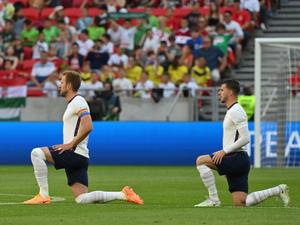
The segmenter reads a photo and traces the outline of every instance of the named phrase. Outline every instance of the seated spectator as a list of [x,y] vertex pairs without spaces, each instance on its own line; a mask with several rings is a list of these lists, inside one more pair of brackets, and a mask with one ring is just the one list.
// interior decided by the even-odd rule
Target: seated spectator
[[190,97],[188,96],[196,97],[199,87],[193,80],[189,74],[185,74],[183,78],[183,83],[181,83],[179,87],[182,92],[184,97]]
[[114,49],[114,45],[109,34],[104,34],[101,39],[102,44],[101,51],[102,53],[106,53],[110,56],[112,53],[113,55]]
[[47,42],[46,42],[44,37],[45,37],[44,33],[40,33],[38,39],[36,43],[33,47],[33,59],[40,59],[41,55],[41,53],[42,51],[47,52],[49,51],[49,47]]
[[300,62],[298,62],[296,66],[296,71],[292,74],[291,75],[288,81],[290,86],[291,86],[292,90],[292,95],[295,96],[299,96],[300,94]]
[[11,45],[7,47],[5,53],[5,60],[11,60],[9,61],[13,62],[12,69],[16,69],[18,65],[19,61],[19,60],[15,52],[15,50],[13,46],[14,45]]
[[147,55],[147,60],[145,70],[148,76],[149,80],[150,80],[153,82],[155,86],[158,86],[161,81],[161,78],[164,72],[164,68],[159,64],[158,59],[156,55],[153,51],[149,51]]
[[194,57],[193,56],[192,50],[190,45],[187,45],[183,46],[182,50],[182,54],[179,59],[179,64],[185,66],[189,69],[192,68],[193,62]]
[[3,61],[3,65],[0,68],[1,73],[2,75],[5,74],[7,76],[13,77],[15,79],[17,77],[21,77],[26,79],[30,76],[28,74],[18,70],[14,69],[13,68],[13,61],[12,61],[8,59],[7,59]]
[[120,44],[120,48],[125,50],[126,53],[129,53],[133,51],[134,49],[134,39],[136,31],[137,31],[135,26],[132,26],[130,20],[126,20],[123,26],[124,27],[120,27],[121,29]]
[[253,27],[251,21],[251,15],[249,11],[245,9],[241,9],[240,4],[240,0],[234,0],[234,4],[235,12],[232,16],[232,19],[237,22],[238,22],[242,29],[244,34],[243,46],[247,46],[246,45],[250,37],[251,31],[252,33]]
[[159,17],[159,22],[157,27],[154,27],[152,28],[153,36],[156,37],[162,41],[166,41],[168,42],[170,34],[171,34],[171,30],[170,28],[166,26],[166,18],[164,17]]
[[120,77],[113,80],[112,86],[113,84],[113,89],[118,93],[123,96],[131,96],[133,88],[132,82],[127,78],[127,74],[121,67],[119,73],[120,73]]
[[64,11],[64,7],[60,5],[60,6],[55,7],[53,12],[49,15],[49,19],[53,19],[57,22],[62,21],[65,23],[63,24],[70,24],[70,20],[69,17],[65,16]]
[[162,67],[163,65],[164,70],[167,70],[169,65],[168,54],[168,49],[167,42],[163,41],[160,42],[160,47],[159,47],[157,55],[158,61],[158,62]]
[[81,73],[80,74],[81,79],[83,84],[85,83],[89,83],[91,82],[91,78],[92,74],[91,72],[90,63],[87,61],[86,60],[83,64]]
[[59,35],[56,40],[51,43],[51,47],[53,48],[55,52],[55,56],[60,59],[66,59],[67,57],[68,51],[69,53],[70,44],[68,40],[68,35],[67,31],[61,31]]
[[70,69],[74,70],[79,71],[83,65],[84,57],[84,56],[79,53],[79,46],[75,41],[72,45],[71,49],[71,53],[68,57],[68,64],[70,68]]
[[6,20],[5,23],[5,25],[1,33],[0,33],[4,48],[6,48],[14,42],[16,38],[16,35],[14,29],[14,24],[12,20]]
[[54,73],[48,76],[47,83],[46,81],[44,85],[43,92],[48,96],[46,97],[50,97],[54,98],[58,97],[58,92],[60,84],[60,82],[58,78],[58,74],[56,73]]
[[87,29],[88,31],[88,36],[90,40],[95,41],[101,39],[101,38],[105,33],[105,28],[101,26],[99,26],[100,20],[100,18],[99,17],[95,17],[93,20],[93,22],[89,25]]
[[16,11],[13,18],[14,22],[14,32],[17,38],[20,38],[22,30],[23,30],[26,18],[24,17],[21,9],[17,10]]
[[173,83],[177,85],[183,81],[183,78],[186,73],[188,73],[188,67],[179,64],[179,57],[176,57],[170,64],[168,68],[168,72],[170,79]]
[[88,14],[88,9],[86,8],[82,8],[81,10],[81,14],[82,14],[80,18],[77,19],[76,23],[76,27],[79,32],[80,32],[86,29],[92,24],[93,20]]
[[139,81],[143,72],[143,71],[142,67],[138,64],[137,63],[133,57],[129,57],[128,64],[128,66],[126,68],[126,72],[128,76],[128,78],[132,83],[134,86]]
[[175,31],[176,36],[190,36],[190,29],[188,25],[188,22],[186,18],[182,18],[180,22],[180,28],[176,30]]
[[[95,72],[91,72],[89,78],[91,79],[84,81],[86,82],[82,82],[79,91],[80,95],[81,95],[87,98],[88,100],[91,99],[96,96],[96,92],[102,91],[103,87],[103,85],[101,81],[99,81],[99,75]],[[82,72],[81,75],[82,77]]]
[[208,66],[206,66],[206,59],[203,57],[199,57],[195,59],[195,64],[192,69],[192,77],[195,81],[197,85],[201,87],[205,87],[209,86],[209,82],[211,81],[211,74],[210,70]]
[[123,50],[119,48],[120,49],[115,49],[115,53],[111,55],[107,63],[107,64],[111,66],[112,65],[117,65],[126,67],[128,64],[128,57],[125,53],[124,55],[124,50]]
[[186,43],[186,45],[190,45],[191,47],[194,51],[198,50],[202,48],[202,45],[203,41],[201,36],[200,35],[198,30],[196,29],[191,31],[191,39],[189,39]]
[[60,30],[56,27],[58,26],[52,25],[52,23],[50,19],[46,19],[44,22],[43,27],[43,32],[45,41],[49,44],[53,41],[57,40],[55,39],[59,36]]
[[212,1],[210,4],[210,10],[208,18],[208,22],[209,30],[210,32],[214,31],[214,27],[221,22],[220,21],[219,7],[217,3]]
[[145,40],[144,36],[146,36],[147,30],[151,29],[150,28],[150,26],[144,18],[140,18],[142,19],[137,20],[136,32],[134,36],[134,43],[135,47],[139,46],[143,46],[144,38]]
[[49,76],[53,74],[56,70],[56,68],[54,64],[50,61],[48,59],[48,53],[44,51],[42,53],[41,51],[41,56],[40,61],[35,63],[33,66],[32,72],[31,75],[32,80],[35,85],[40,88],[44,86],[45,82],[48,81]]
[[22,32],[21,31],[21,35],[22,45],[24,46],[28,46],[32,47],[36,42],[38,38],[39,34],[38,30],[32,26],[32,22],[28,19],[26,19],[25,22],[25,26]]
[[205,17],[201,16],[199,19],[198,31],[201,37],[202,35],[202,37],[210,34],[208,32],[209,29],[207,25],[207,21]]
[[241,28],[241,27],[237,22],[232,20],[232,14],[230,11],[226,11],[224,14],[224,23],[226,28],[226,32],[233,35],[229,43],[229,45],[231,48],[235,53],[236,59],[237,64],[238,64],[242,54],[242,46],[241,44],[244,38],[244,34],[242,29]]
[[226,58],[221,50],[216,47],[212,46],[212,42],[210,37],[208,36],[207,36],[203,38],[203,48],[199,50],[193,52],[194,57],[196,58],[200,57],[204,57],[206,61],[206,63],[210,70],[212,79],[214,82],[218,82],[221,78],[220,74],[226,67]]
[[102,66],[106,64],[108,64],[107,63],[109,59],[109,54],[106,52],[102,52],[103,42],[99,41],[101,40],[96,40],[94,45],[92,49],[89,52],[86,58],[89,61],[92,71],[97,71],[99,72]]
[[152,31],[150,28],[148,31],[147,29],[147,32],[146,36],[144,36],[142,41],[143,45],[142,44],[143,48],[143,51],[147,52],[150,51],[154,51],[156,53],[158,51],[160,44],[160,39],[156,36],[154,36]]
[[107,34],[109,34],[111,38],[111,40],[114,45],[115,46],[119,46],[121,42],[121,37],[122,29],[115,21],[111,20],[110,22],[110,26],[108,30],[107,29]]
[[77,41],[77,43],[79,47],[79,53],[85,57],[86,57],[88,53],[92,48],[94,45],[94,41],[90,39],[89,38],[89,34],[88,30],[83,30],[80,35],[80,37]]
[[100,73],[100,79],[103,83],[108,82],[112,83],[112,82],[114,78],[113,71],[112,73],[112,69],[109,65],[105,65],[101,68]]
[[174,96],[175,94],[176,87],[174,83],[170,81],[170,79],[168,75],[166,74],[164,74],[161,79],[161,83],[159,85],[159,89],[160,87],[163,91],[163,97],[165,98],[169,98]]
[[119,96],[115,95],[114,91],[113,93],[113,88],[111,84],[112,83],[106,82],[104,85],[104,91],[98,96],[103,100],[104,106],[104,115],[102,116],[102,120],[107,121],[117,121],[119,120],[119,116],[121,112],[121,105]]
[[23,62],[24,56],[24,52],[21,40],[20,39],[16,39],[14,44],[15,44],[14,46],[15,50],[15,54],[21,62],[22,60]]
[[[1,21],[11,20],[13,17],[15,12],[15,8],[13,4],[8,1],[10,0],[2,0],[2,11],[3,15],[1,19],[3,20]],[[5,23],[6,22],[3,22],[3,26]]]
[[243,94],[238,97],[238,103],[242,106],[245,111],[247,115],[248,121],[252,121],[254,120],[255,106],[255,97],[253,93],[252,88],[249,86],[245,86],[243,89]]
[[216,26],[216,35],[214,37],[213,41],[213,45],[218,48],[223,52],[224,56],[227,56],[229,42],[231,39],[233,35],[231,34],[226,33],[226,28],[224,24],[221,23]]
[[200,6],[199,2],[194,2],[193,6],[192,7],[192,11],[187,17],[188,22],[189,26],[190,29],[193,30],[197,28],[199,19],[201,15],[200,12]]
[[138,81],[135,88],[136,92],[134,96],[136,97],[140,97],[144,99],[148,99],[151,98],[151,92],[154,87],[154,86],[153,82],[148,79],[148,76],[146,72],[143,72],[140,78],[139,83]]
[[171,35],[168,40],[169,41],[168,52],[167,50],[168,59],[169,61],[173,61],[175,58],[176,57],[181,55],[181,49],[176,42],[176,37],[173,35]]

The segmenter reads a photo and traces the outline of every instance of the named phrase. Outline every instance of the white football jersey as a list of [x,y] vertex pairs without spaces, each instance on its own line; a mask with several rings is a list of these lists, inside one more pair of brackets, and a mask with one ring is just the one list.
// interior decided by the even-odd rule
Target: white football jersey
[[247,135],[249,135],[247,116],[244,110],[238,103],[234,103],[227,111],[223,122],[223,149],[226,153],[231,152],[242,151],[246,151],[246,145],[243,146],[237,149],[230,150],[229,145],[230,146],[238,140],[239,136],[239,134],[238,129],[245,128],[246,128],[247,132]]
[[[70,143],[77,134],[79,130],[80,124],[80,119],[78,115],[81,111],[86,111],[90,112],[89,107],[85,99],[81,96],[77,95],[72,99],[70,100],[63,116],[63,130],[64,144]],[[89,158],[89,151],[87,147],[88,141],[88,135],[83,141],[78,144],[74,152],[85,157]]]

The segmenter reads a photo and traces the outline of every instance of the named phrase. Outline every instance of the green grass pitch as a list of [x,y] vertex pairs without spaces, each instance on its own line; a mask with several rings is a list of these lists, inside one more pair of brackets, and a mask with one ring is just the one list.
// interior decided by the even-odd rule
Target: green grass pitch
[[32,225],[36,224],[47,225],[91,225],[95,224],[112,225],[138,225],[151,224],[173,225],[198,224],[241,225],[250,224],[261,225],[276,224],[280,225],[291,224],[300,224],[300,169],[252,169],[249,178],[250,192],[274,186],[280,183],[286,183],[290,186],[291,208],[283,208],[281,201],[277,198],[269,199],[259,206],[247,208],[231,208],[231,200],[224,177],[216,176],[218,191],[223,205],[219,208],[193,208],[193,205],[205,199],[207,192],[200,179],[198,173],[194,167],[157,167],[113,166],[91,166],[89,170],[90,190],[118,191],[125,185],[130,185],[141,195],[146,204],[142,206],[120,201],[103,204],[97,204],[81,205],[75,204],[71,192],[66,184],[66,179],[64,171],[55,171],[53,167],[49,167],[49,182],[51,195],[66,198],[64,202],[56,202],[49,205],[40,205],[32,206],[10,203],[17,203],[28,199],[32,195],[37,193],[37,187],[31,166],[0,166],[0,225]]

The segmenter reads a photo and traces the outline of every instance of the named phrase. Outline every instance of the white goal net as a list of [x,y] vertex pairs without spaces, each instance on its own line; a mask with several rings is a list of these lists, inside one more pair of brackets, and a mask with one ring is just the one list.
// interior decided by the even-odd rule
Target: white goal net
[[255,94],[256,98],[255,119],[255,140],[254,163],[254,167],[289,167],[300,166],[300,38],[275,38],[269,39],[259,38],[255,40]]

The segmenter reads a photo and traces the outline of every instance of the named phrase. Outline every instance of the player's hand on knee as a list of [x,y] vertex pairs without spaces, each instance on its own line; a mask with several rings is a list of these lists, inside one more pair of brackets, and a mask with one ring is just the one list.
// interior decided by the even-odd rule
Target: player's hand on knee
[[73,151],[74,147],[72,143],[67,143],[69,144],[62,144],[53,146],[53,147],[55,151],[59,151],[60,154],[64,152],[65,151]]
[[217,165],[221,163],[222,159],[225,155],[226,153],[225,154],[224,150],[219,150],[221,151],[218,151],[214,153],[213,152],[213,157],[212,159],[213,163]]

